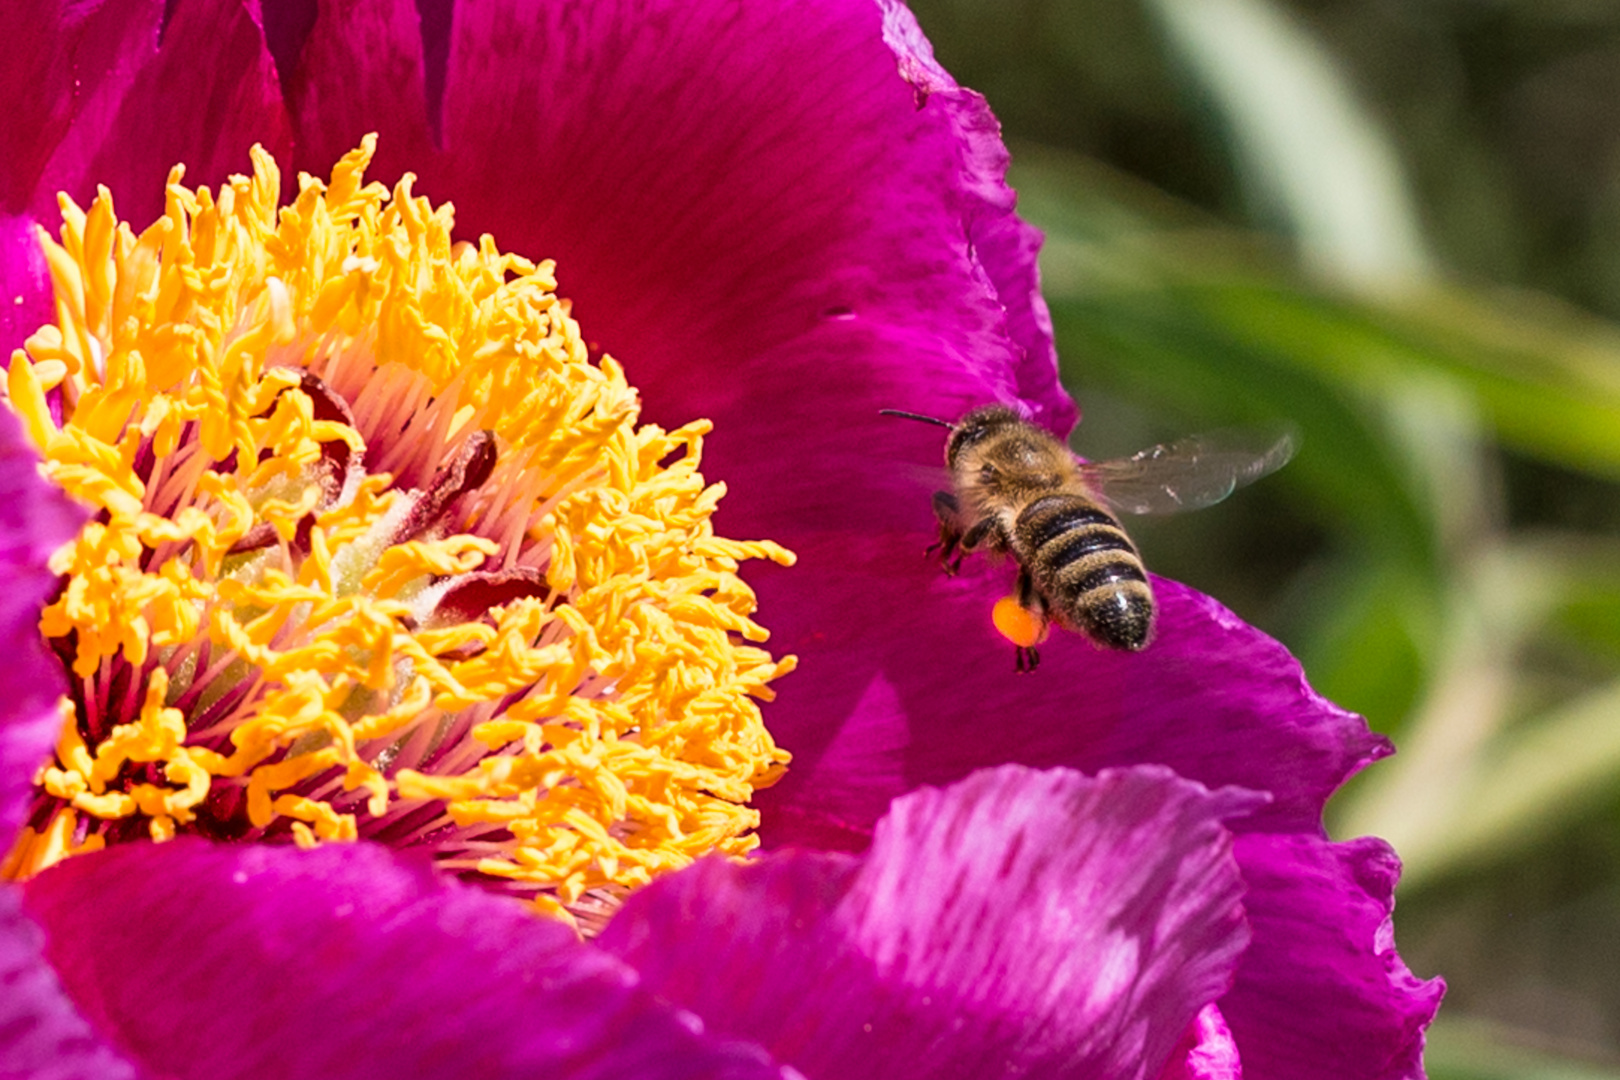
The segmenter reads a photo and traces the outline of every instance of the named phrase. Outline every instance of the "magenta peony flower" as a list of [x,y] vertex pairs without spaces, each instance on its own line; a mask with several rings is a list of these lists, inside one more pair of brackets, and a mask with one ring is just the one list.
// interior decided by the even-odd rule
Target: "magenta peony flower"
[[[932,517],[905,464],[937,460],[939,433],[877,416],[883,406],[953,417],[989,400],[1016,403],[1058,433],[1072,424],[1035,275],[1036,234],[1014,216],[994,117],[937,66],[908,12],[892,1],[470,4],[339,0],[313,7],[158,0],[28,1],[1,12],[11,117],[0,133],[0,331],[12,363],[11,413],[1,413],[7,709],[0,716],[0,843],[19,877],[75,853],[0,895],[0,1076],[609,1076],[1401,1078],[1421,1076],[1422,1035],[1442,988],[1413,978],[1395,953],[1388,921],[1397,862],[1381,842],[1330,843],[1320,825],[1325,798],[1387,744],[1311,691],[1287,652],[1201,595],[1161,581],[1158,640],[1141,655],[1107,655],[1077,637],[1051,643],[1038,676],[1018,679],[988,617],[1006,568],[946,580],[920,557]],[[748,571],[777,660],[762,652],[736,562],[780,550],[714,538],[695,466],[699,417],[714,420],[701,468],[727,486],[715,526],[786,545],[799,564]],[[59,190],[89,208],[100,183],[135,229],[168,215],[161,265],[92,207],[48,266],[33,226],[60,229]],[[247,515],[157,525],[134,512],[184,466],[204,460],[186,484]],[[332,183],[305,191],[277,234],[270,159],[215,203],[189,192],[249,170],[252,145]],[[380,133],[367,174],[455,205],[455,237],[500,245],[451,250],[431,205],[359,186],[357,145]],[[96,504],[105,547],[88,544],[80,509],[37,475],[34,452],[72,421],[89,441],[51,451],[55,481]],[[374,639],[331,638],[346,543]],[[606,926],[592,941],[523,909],[503,889]],[[175,348],[213,373],[155,408]],[[297,650],[341,673],[294,703]],[[184,333],[100,315],[144,306],[190,320]],[[161,578],[157,565],[187,542],[199,568]],[[251,580],[230,569],[280,555],[292,570]],[[511,686],[494,658],[550,674]],[[102,394],[114,369],[141,393]],[[403,478],[394,518],[381,472]],[[281,465],[311,486],[273,488]]]

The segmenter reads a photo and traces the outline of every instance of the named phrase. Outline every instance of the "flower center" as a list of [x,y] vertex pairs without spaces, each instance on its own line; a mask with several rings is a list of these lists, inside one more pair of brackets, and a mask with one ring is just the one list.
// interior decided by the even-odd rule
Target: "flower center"
[[670,432],[637,424],[639,401],[613,358],[593,362],[546,263],[451,241],[452,210],[412,195],[409,174],[392,191],[362,179],[376,141],[370,136],[335,167],[329,185],[300,175],[298,198],[278,212],[279,170],[263,150],[215,196],[169,175],[166,215],[138,236],[117,220],[105,188],[86,212],[64,196],[61,244],[44,239],[59,316],[12,355],[7,394],[54,482],[96,510],[92,521],[52,561],[62,585],[40,622],[72,685],[55,759],[40,769],[30,821],[4,869],[16,878],[105,843],[190,832],[219,839],[315,842],[362,839],[429,848],[442,867],[594,920],[616,895],[712,850],[738,856],[756,845],[751,793],[779,776],[789,756],[773,744],[755,703],[794,662],[761,651],[753,594],[735,573],[741,559],[793,560],[779,545],[716,538],[709,520],[723,489],[698,475],[704,420]]

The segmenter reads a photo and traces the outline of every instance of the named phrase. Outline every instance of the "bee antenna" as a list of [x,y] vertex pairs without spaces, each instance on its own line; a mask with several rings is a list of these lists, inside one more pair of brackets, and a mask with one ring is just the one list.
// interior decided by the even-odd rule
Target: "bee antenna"
[[910,419],[948,428],[955,427],[951,423],[937,418],[916,413],[892,409],[880,409],[880,414]]

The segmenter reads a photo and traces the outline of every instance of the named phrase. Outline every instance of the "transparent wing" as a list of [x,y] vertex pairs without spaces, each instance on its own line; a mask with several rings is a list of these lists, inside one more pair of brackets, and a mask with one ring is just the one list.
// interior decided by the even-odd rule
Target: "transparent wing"
[[1080,465],[1087,482],[1115,509],[1131,514],[1168,514],[1197,509],[1217,503],[1237,489],[1276,471],[1294,455],[1298,441],[1292,432],[1269,435],[1238,429],[1210,432],[1153,447],[1128,458]]

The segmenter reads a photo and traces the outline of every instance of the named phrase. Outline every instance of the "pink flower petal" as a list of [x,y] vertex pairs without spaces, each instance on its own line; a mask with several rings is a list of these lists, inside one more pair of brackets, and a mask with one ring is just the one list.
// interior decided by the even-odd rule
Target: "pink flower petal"
[[1056,363],[1051,320],[1040,290],[1037,257],[1043,234],[1012,213],[1017,198],[1004,181],[1009,157],[1001,141],[999,124],[981,95],[959,86],[934,58],[931,46],[902,0],[878,0],[884,15],[884,40],[897,56],[901,76],[913,85],[919,109],[926,104],[945,112],[944,125],[955,131],[961,158],[960,189],[970,194],[960,202],[972,224],[967,232],[970,252],[1004,306],[1006,333],[1025,354],[1018,395],[1030,401],[1035,418],[1057,430],[1066,430],[1076,418],[1066,394],[1045,379],[1045,370]]
[[1445,986],[1440,979],[1422,980],[1413,975],[1396,954],[1390,918],[1399,863],[1386,844],[1373,838],[1335,844],[1306,837],[1253,835],[1238,838],[1237,853],[1248,889],[1245,904],[1256,936],[1239,969],[1237,984],[1220,1004],[1242,1049],[1246,1080],[1277,1080],[1305,1076],[1321,1080],[1411,1080],[1422,1077],[1423,1031],[1436,1012]]
[[0,213],[0,349],[8,365],[11,350],[21,346],[26,338],[54,317],[52,293],[45,260],[37,239],[36,225],[29,216]]
[[105,1045],[64,995],[58,979],[41,955],[41,933],[20,909],[20,891],[0,885],[0,991],[0,1077],[18,1080],[130,1080],[141,1075],[132,1064]]
[[1225,989],[1247,936],[1224,817],[1251,809],[1258,797],[1232,789],[1212,793],[1150,766],[1087,778],[1066,770],[1043,773],[1012,766],[980,772],[950,789],[922,789],[898,801],[863,858],[784,852],[743,867],[713,859],[638,892],[609,926],[600,943],[637,967],[655,993],[693,1009],[718,1031],[753,1039],[812,1078],[1072,1077],[1155,1078],[1198,1011]]
[[73,38],[81,18],[62,0],[10,0],[0,7],[0,41],[6,42],[6,62],[0,65],[0,101],[6,102],[7,122],[0,125],[0,214],[26,208],[49,154],[66,129],[71,113],[73,71],[67,60],[72,50],[60,46]]
[[68,51],[75,82],[71,123],[51,153],[29,208],[47,226],[59,220],[55,193],[66,190],[83,207],[102,183],[113,192],[121,216],[142,228],[163,213],[163,187],[171,165],[186,163],[188,184],[217,184],[230,174],[248,171],[248,150],[255,141],[281,157],[290,149],[290,133],[274,69],[255,16],[257,5],[231,0],[213,3],[186,0],[166,6],[163,0],[105,0],[50,46]]
[[370,844],[334,845],[310,851],[262,846],[220,847],[184,838],[165,845],[131,845],[68,860],[26,884],[26,908],[47,932],[46,955],[91,1023],[156,1074],[185,1079],[341,1077],[438,1080],[537,1077],[779,1078],[782,1074],[756,1046],[704,1036],[695,1018],[665,1006],[639,987],[634,973],[558,924],[536,918],[514,902],[447,880],[422,860],[402,858]]
[[[380,135],[371,174],[391,184],[404,172],[430,167],[438,155],[431,136],[423,57],[423,37],[418,5],[410,0],[343,0],[320,5],[289,87],[290,106],[299,123],[295,163],[297,168],[324,178],[338,159],[356,147],[363,136],[374,131]],[[503,248],[511,248],[504,237],[496,236]],[[429,192],[436,200],[446,197],[442,192]]]
[[[1000,178],[1006,157],[983,99],[955,87],[926,57],[907,13],[866,0],[775,6],[665,2],[463,6],[456,7],[442,102],[444,154],[416,165],[424,193],[455,199],[462,235],[492,232],[505,247],[558,260],[564,293],[573,298],[588,335],[626,363],[654,418],[667,424],[709,415],[719,423],[710,461],[734,486],[735,502],[798,519],[806,509],[787,492],[748,491],[752,476],[780,478],[782,459],[762,460],[757,434],[807,457],[843,447],[842,419],[873,417],[878,406],[911,404],[921,386],[963,408],[989,393],[1029,399],[1053,426],[1066,427],[1074,411],[1057,386],[1043,307],[1034,286],[1033,234],[1011,214],[1012,196]],[[354,135],[339,122],[301,107],[296,122],[325,151]],[[397,129],[409,141],[414,129],[382,111],[383,145]],[[802,407],[806,387],[830,394]]]
[[1159,1080],[1242,1080],[1242,1068],[1238,1047],[1222,1014],[1214,1003],[1200,1011],[1193,1024],[1188,1030]]
[[67,690],[63,666],[48,651],[38,630],[41,606],[57,582],[45,565],[50,553],[75,534],[87,515],[38,474],[38,456],[25,444],[17,419],[8,411],[0,409],[0,572],[6,584],[0,591],[0,644],[7,661],[0,665],[0,809],[0,854],[9,849],[16,838],[35,773],[59,738],[61,722],[56,703]]
[[1058,631],[1042,649],[1042,668],[1031,676],[1013,673],[1013,649],[990,625],[990,607],[1012,584],[1011,567],[965,567],[963,577],[948,580],[920,551],[929,535],[920,525],[915,534],[866,537],[800,550],[801,569],[760,577],[759,590],[777,648],[801,654],[803,673],[785,681],[767,716],[776,738],[796,754],[792,769],[778,785],[757,795],[769,841],[857,849],[890,799],[919,783],[949,783],[988,762],[1011,760],[1040,767],[1064,765],[1090,772],[1113,766],[1158,762],[1208,786],[1235,785],[1270,793],[1273,803],[1236,826],[1319,833],[1323,802],[1351,772],[1389,750],[1362,720],[1315,695],[1287,651],[1207,597],[1174,582],[1155,579],[1161,610],[1157,640],[1139,655],[1106,651],[1077,636]]

